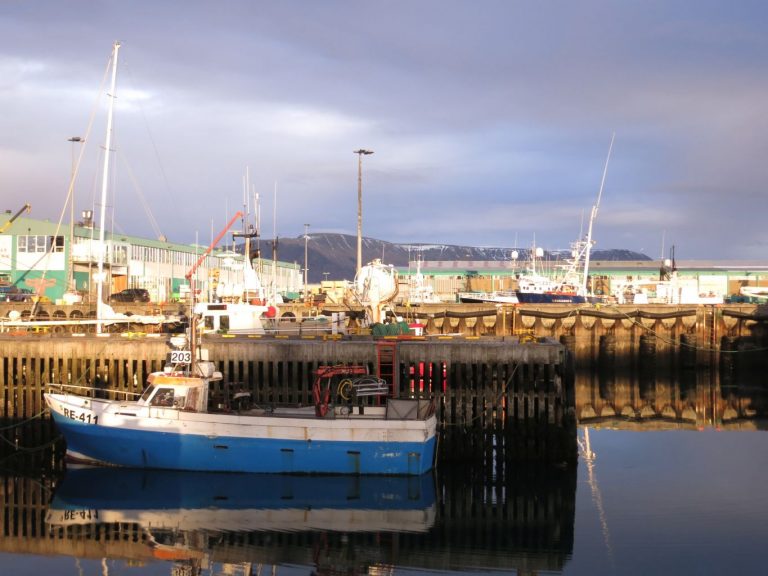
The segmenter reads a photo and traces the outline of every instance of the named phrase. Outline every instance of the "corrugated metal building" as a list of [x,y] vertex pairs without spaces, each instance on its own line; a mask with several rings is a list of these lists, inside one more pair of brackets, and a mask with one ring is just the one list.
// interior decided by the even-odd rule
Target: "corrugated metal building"
[[[106,232],[103,248],[99,240],[99,230],[87,221],[75,224],[70,243],[70,225],[21,217],[17,219],[0,234],[0,282],[30,289],[52,301],[60,300],[68,290],[75,290],[86,299],[95,299],[98,262],[103,253],[104,285],[105,296],[129,288],[143,288],[148,290],[153,302],[168,302],[179,298],[187,284],[185,275],[205,251],[208,246],[196,246]],[[211,292],[215,287],[221,295],[243,283],[243,255],[223,248],[216,248],[208,255],[196,272],[195,279],[202,293]],[[296,264],[279,262],[273,267],[271,261],[260,260],[261,280],[265,286],[272,286],[274,270],[277,270],[277,292],[298,292],[302,281],[300,267]]]
[[[515,289],[516,276],[525,272],[526,263],[509,261],[423,261],[420,267],[425,282],[433,288],[435,294],[445,301],[453,301],[458,292],[505,290]],[[768,287],[768,262],[750,261],[722,261],[684,260],[676,262],[677,275],[682,283],[688,285],[698,294],[711,294],[725,298],[739,296],[742,287]],[[662,262],[649,260],[645,261],[593,261],[590,265],[590,276],[595,288],[604,294],[610,294],[631,285],[637,286],[660,279]],[[406,291],[409,280],[416,272],[416,261],[407,268],[398,268],[402,292]],[[546,261],[539,264],[538,272],[545,275],[556,276],[562,262]]]

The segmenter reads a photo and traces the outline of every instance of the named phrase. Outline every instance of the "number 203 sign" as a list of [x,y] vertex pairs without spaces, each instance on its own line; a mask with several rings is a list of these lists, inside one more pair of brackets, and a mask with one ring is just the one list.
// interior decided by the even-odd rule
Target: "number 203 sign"
[[191,364],[191,351],[185,350],[175,350],[170,353],[170,360],[172,364]]

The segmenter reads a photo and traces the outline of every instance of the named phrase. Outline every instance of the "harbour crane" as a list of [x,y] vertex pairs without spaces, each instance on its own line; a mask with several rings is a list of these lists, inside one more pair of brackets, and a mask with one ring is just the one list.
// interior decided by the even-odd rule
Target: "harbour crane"
[[4,233],[23,212],[28,212],[31,210],[31,206],[28,202],[19,210],[5,223],[0,227],[0,234]]

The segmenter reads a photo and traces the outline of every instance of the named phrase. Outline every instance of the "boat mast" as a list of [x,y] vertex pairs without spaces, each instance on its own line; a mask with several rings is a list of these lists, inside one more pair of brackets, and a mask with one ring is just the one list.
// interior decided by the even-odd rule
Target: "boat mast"
[[97,283],[97,333],[101,333],[103,325],[103,295],[105,242],[105,220],[109,165],[112,131],[112,124],[116,86],[116,78],[118,55],[120,43],[116,41],[113,46],[112,59],[113,66],[112,71],[109,107],[108,112],[106,140],[105,145],[104,164],[102,181],[99,244]]
[[585,296],[587,292],[587,280],[589,267],[592,242],[592,238],[593,224],[597,214],[606,179],[608,166],[616,133],[614,132],[611,139],[602,177],[597,200],[591,211],[586,241],[584,267],[582,278],[581,290]]
[[251,186],[250,181],[249,170],[247,167],[244,179],[244,191],[243,216],[241,220],[242,227],[242,231],[236,231],[232,233],[233,243],[236,238],[241,237],[245,238],[244,251],[243,288],[241,299],[242,303],[251,303],[252,299],[263,300],[263,290],[259,281],[258,285],[258,293],[252,294],[254,290],[254,286],[248,283],[253,281],[253,277],[256,273],[253,268],[251,258],[251,239],[259,237],[259,230],[252,225],[248,221],[250,217],[249,193]]

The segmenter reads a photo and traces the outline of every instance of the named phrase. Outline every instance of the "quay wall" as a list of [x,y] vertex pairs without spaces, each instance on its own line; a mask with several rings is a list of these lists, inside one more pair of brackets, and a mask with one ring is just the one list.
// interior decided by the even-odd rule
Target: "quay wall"
[[[691,366],[714,369],[722,362],[729,364],[743,360],[754,363],[748,352],[768,347],[768,304],[686,305],[576,305],[560,304],[538,305],[509,305],[444,303],[395,307],[391,313],[409,322],[422,324],[427,336],[500,337],[515,336],[522,340],[549,338],[564,342],[574,356],[577,368],[593,368],[611,366],[634,369],[651,359],[666,367]],[[353,334],[364,332],[362,309],[332,304],[306,306],[300,303],[280,305],[278,315],[283,322],[295,322],[299,328],[303,319],[345,311],[348,333]],[[94,317],[95,311],[86,306],[60,306],[45,302],[36,309],[37,318],[56,319]],[[129,314],[161,314],[186,316],[184,304],[122,304],[114,306],[117,311]],[[11,309],[19,311],[24,319],[30,316],[30,304],[0,302],[0,316],[6,316]],[[129,325],[118,329],[142,332],[160,331],[162,327]],[[77,327],[82,332],[92,331],[93,327]]]
[[681,368],[718,369],[723,365],[747,371],[766,366],[768,343],[768,305],[747,304],[733,305],[551,305],[506,305],[502,306],[472,305],[408,308],[396,309],[395,313],[422,323],[427,334],[436,335],[459,334],[467,336],[515,336],[524,341],[550,338],[564,343],[573,355],[576,369],[624,369],[635,370],[652,365],[661,370],[677,370]]

